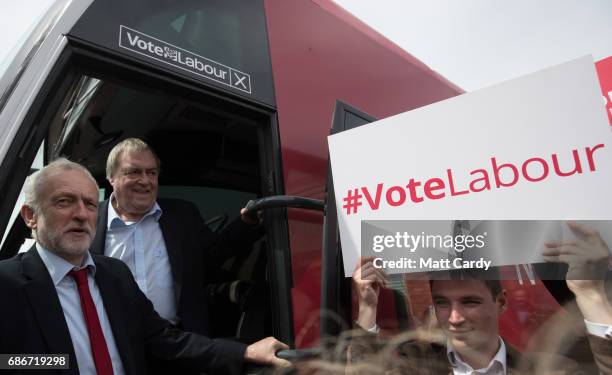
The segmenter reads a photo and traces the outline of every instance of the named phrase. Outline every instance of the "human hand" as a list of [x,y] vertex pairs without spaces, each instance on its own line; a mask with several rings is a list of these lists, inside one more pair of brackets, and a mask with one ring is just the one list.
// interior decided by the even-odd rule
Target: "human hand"
[[353,284],[359,300],[359,310],[357,322],[363,329],[368,329],[374,326],[376,322],[376,311],[381,288],[387,285],[387,274],[381,269],[374,267],[373,262],[374,257],[369,257],[365,258],[361,257],[352,276]]
[[610,257],[610,250],[597,231],[589,228],[585,225],[570,221],[566,223],[577,238],[573,240],[559,241],[550,241],[545,243],[546,249],[543,253],[545,260],[551,262],[559,262],[568,264],[568,271],[566,277],[568,287],[575,295],[598,292],[603,288],[605,275],[607,270]]
[[545,260],[555,262],[562,262],[568,264],[568,271],[566,277],[568,288],[574,293],[578,307],[586,320],[595,323],[612,325],[612,306],[607,298],[604,278],[607,270],[610,257],[609,249],[597,231],[590,229],[586,226],[573,222],[567,222],[568,226],[576,236],[576,240],[548,242],[544,245],[548,248],[544,253]]
[[288,361],[277,357],[276,352],[280,350],[289,349],[289,346],[279,341],[273,337],[267,337],[248,346],[244,355],[245,361],[263,365],[271,365],[277,367],[286,367],[292,364]]
[[373,262],[374,257],[369,257],[365,258],[361,257],[353,273],[352,278],[360,303],[368,306],[372,306],[376,307],[381,287],[387,285],[387,276],[384,270],[374,267]]
[[247,213],[247,211],[246,207],[240,210],[240,214],[241,218],[242,221],[249,225],[257,225],[262,223],[263,221],[263,213],[261,210],[257,211],[256,215],[255,215],[251,213]]

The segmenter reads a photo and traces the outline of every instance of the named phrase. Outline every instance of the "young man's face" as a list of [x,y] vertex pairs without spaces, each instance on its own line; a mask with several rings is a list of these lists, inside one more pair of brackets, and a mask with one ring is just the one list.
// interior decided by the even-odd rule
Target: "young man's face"
[[158,166],[155,158],[151,152],[147,150],[145,151],[131,153],[125,152],[120,155],[114,175],[110,178],[110,182],[113,187],[115,203],[113,202],[115,208],[121,216],[130,220],[138,220],[153,207],[157,198],[158,184]]
[[437,319],[440,326],[447,336],[453,348],[460,353],[466,350],[484,352],[489,352],[498,345],[498,318],[506,307],[506,300],[504,290],[494,298],[484,282],[479,280],[437,280],[432,283],[432,295]]

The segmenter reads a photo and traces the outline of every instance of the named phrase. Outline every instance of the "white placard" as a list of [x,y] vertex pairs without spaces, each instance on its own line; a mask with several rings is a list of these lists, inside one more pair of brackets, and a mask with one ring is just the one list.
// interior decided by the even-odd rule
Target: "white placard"
[[351,276],[360,252],[360,220],[526,220],[608,220],[612,217],[612,135],[601,102],[601,94],[592,58],[585,57],[484,89],[456,97],[331,136],[328,139],[344,262],[345,276]]

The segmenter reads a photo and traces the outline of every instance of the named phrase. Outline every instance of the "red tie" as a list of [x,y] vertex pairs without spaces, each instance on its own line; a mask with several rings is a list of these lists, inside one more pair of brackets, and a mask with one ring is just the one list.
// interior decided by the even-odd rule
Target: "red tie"
[[113,375],[112,363],[96,310],[88,285],[87,277],[88,273],[87,268],[83,268],[77,271],[72,270],[68,273],[76,280],[79,292],[82,309],[87,326],[95,367],[98,375]]

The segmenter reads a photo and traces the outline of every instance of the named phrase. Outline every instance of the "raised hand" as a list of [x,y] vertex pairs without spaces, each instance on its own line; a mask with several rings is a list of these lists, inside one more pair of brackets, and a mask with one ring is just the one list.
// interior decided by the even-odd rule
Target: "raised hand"
[[387,285],[387,276],[383,270],[373,266],[373,257],[364,258],[360,258],[352,277],[353,284],[359,300],[359,312],[357,322],[362,328],[368,329],[374,326],[376,322],[376,310],[381,288]]

